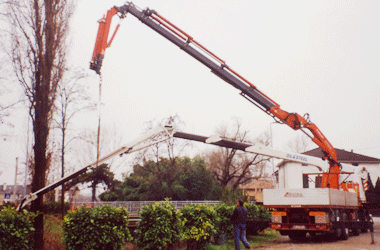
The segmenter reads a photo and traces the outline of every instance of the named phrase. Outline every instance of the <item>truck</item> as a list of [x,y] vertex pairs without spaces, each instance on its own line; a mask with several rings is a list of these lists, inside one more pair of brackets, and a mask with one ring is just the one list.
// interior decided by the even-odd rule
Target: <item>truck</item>
[[323,234],[334,238],[346,240],[350,234],[358,235],[362,232],[366,232],[373,227],[373,222],[367,209],[363,205],[367,205],[365,193],[368,179],[368,172],[365,167],[357,167],[347,164],[341,164],[342,168],[340,175],[340,184],[341,190],[337,190],[329,188],[320,188],[320,184],[321,176],[326,167],[326,161],[319,158],[307,155],[277,150],[261,144],[253,145],[247,143],[235,141],[215,135],[209,137],[191,134],[183,132],[174,132],[173,137],[196,141],[218,146],[232,148],[246,152],[283,160],[283,165],[288,164],[291,172],[297,163],[299,168],[303,168],[303,175],[301,176],[304,188],[288,188],[264,189],[264,207],[272,211],[272,218],[270,224],[263,221],[256,222],[249,227],[262,228],[269,227],[278,231],[283,235],[287,235],[293,240],[301,240],[305,239],[308,233],[312,238],[317,237]]
[[307,173],[303,173],[303,187],[297,188],[288,188],[264,189],[264,207],[272,211],[272,220],[269,227],[279,231],[281,235],[288,235],[291,240],[302,240],[306,238],[308,233],[312,239],[313,238],[324,235],[334,239],[348,240],[350,234],[354,235],[358,235],[362,232],[367,232],[369,228],[373,233],[373,221],[366,207],[365,187],[364,183],[367,181],[368,173],[365,167],[355,167],[344,164],[340,173],[340,189],[334,189],[326,187],[322,187],[320,182],[323,172]]
[[[245,78],[237,73],[224,61],[198,42],[191,36],[176,26],[154,10],[148,8],[144,9],[139,8],[129,1],[124,5],[119,7],[115,6],[108,10],[106,14],[100,21],[92,58],[90,62],[90,68],[100,75],[106,49],[111,45],[119,26],[118,24],[113,34],[108,40],[112,19],[116,14],[121,20],[129,14],[135,17],[144,24],[165,38],[205,66],[209,68],[211,72],[240,91],[242,96],[274,119],[276,123],[286,124],[294,130],[299,130],[306,134],[322,151],[324,155],[320,160],[328,163],[327,169],[320,167],[319,171],[315,173],[318,184],[317,188],[286,189],[264,190],[264,205],[269,209],[273,210],[271,227],[295,240],[305,238],[307,233],[313,236],[323,233],[332,235],[340,239],[347,239],[350,231],[357,235],[360,231],[366,231],[374,226],[365,205],[366,201],[357,190],[362,186],[357,182],[347,182],[347,178],[342,181],[341,176],[350,174],[342,172],[343,166],[338,160],[335,149],[315,124],[311,122],[308,114],[302,116],[297,113],[284,111],[278,103],[271,99]],[[297,159],[301,161],[306,157],[301,156]],[[310,164],[308,161],[302,164]],[[350,193],[349,189],[355,191]]]

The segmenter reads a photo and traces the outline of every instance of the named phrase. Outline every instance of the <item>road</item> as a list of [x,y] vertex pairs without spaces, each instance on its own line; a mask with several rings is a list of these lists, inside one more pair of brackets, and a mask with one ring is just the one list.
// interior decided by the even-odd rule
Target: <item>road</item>
[[288,236],[283,236],[269,243],[256,248],[254,249],[270,249],[293,250],[329,250],[380,250],[380,217],[374,217],[374,238],[375,244],[371,244],[372,240],[371,233],[362,233],[358,236],[354,236],[350,235],[349,239],[345,241],[341,240],[337,241],[322,239],[315,242],[310,241],[304,242],[295,242],[290,240]]

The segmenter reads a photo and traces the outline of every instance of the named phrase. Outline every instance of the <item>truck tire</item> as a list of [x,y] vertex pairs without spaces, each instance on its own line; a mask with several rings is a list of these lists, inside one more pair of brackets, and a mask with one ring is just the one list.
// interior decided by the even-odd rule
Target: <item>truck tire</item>
[[333,232],[332,237],[334,237],[334,239],[340,239],[342,234],[342,228],[336,228],[334,234]]
[[353,235],[356,236],[360,235],[360,229],[357,224],[356,226],[355,224],[355,226],[352,230]]
[[342,226],[341,231],[340,239],[344,240],[348,240],[349,236],[349,229],[347,227],[343,227]]
[[301,241],[306,239],[306,231],[293,231],[288,233],[290,234],[288,235],[291,240],[297,241]]
[[309,232],[309,233],[311,241],[316,242],[320,239],[320,238],[315,231],[313,231]]

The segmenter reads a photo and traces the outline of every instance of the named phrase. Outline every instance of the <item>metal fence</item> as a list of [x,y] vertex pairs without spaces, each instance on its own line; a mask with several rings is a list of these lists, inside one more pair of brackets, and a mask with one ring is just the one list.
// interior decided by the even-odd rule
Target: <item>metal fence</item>
[[[104,205],[108,205],[116,207],[123,207],[127,209],[131,216],[138,216],[139,211],[146,205],[151,204],[152,204],[156,201],[116,201],[114,202],[72,202],[71,205],[71,209],[73,210],[77,208],[82,206],[91,207],[100,207]],[[192,204],[193,204],[216,205],[222,203],[219,201],[169,201],[169,202],[174,204],[176,208],[176,209],[180,209],[185,206]]]

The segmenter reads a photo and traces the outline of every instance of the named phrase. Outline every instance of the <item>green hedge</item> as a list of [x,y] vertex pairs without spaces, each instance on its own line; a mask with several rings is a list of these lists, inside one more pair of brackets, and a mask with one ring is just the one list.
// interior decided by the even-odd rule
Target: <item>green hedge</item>
[[261,205],[257,205],[248,203],[243,204],[246,208],[248,213],[248,217],[252,219],[261,220],[271,220],[271,213]]
[[163,202],[156,202],[153,204],[145,205],[142,210],[140,214],[141,216],[141,220],[138,227],[135,231],[136,235],[135,242],[140,250],[149,249],[161,249],[170,248],[177,244],[182,238],[182,234],[181,215],[180,211],[176,210],[175,206],[167,200]]
[[119,250],[123,249],[124,243],[131,240],[131,236],[128,227],[128,220],[129,214],[125,208],[117,208],[109,206],[103,206],[99,208],[87,208],[83,206],[80,208],[70,212],[64,217],[63,226],[64,235],[63,237],[63,241],[67,248],[67,250],[75,250],[79,249],[90,250],[101,250],[105,249],[110,250]]
[[34,219],[36,216],[36,214],[24,210],[18,213],[14,207],[3,207],[0,213],[0,249],[15,250],[23,249],[24,250],[33,249],[33,234],[35,230],[33,226]]
[[[223,235],[231,238],[233,234],[233,227],[230,220],[232,213],[236,206],[231,206],[224,204],[213,206],[208,206],[199,204],[195,204],[184,207],[180,210],[176,210],[174,205],[167,200],[163,202],[156,202],[152,204],[144,206],[140,214],[141,220],[135,232],[135,243],[141,250],[148,249],[169,249],[175,246],[182,241],[186,241],[187,249],[205,249],[207,245],[213,238],[215,242]],[[128,223],[128,214],[125,209],[106,206],[99,208],[87,208],[83,207],[71,212],[65,217],[63,226],[64,230],[64,241],[68,250],[75,249],[122,249],[123,243],[131,240],[130,234],[127,227]],[[249,218],[260,220],[270,220],[270,213],[262,206],[245,203],[248,213]]]
[[208,206],[200,204],[192,204],[181,209],[184,231],[184,239],[186,240],[187,248],[189,250],[197,250],[206,249],[207,245],[217,232],[216,226],[219,222],[219,219],[215,210],[213,206]]
[[234,210],[236,206],[232,206],[225,204],[219,204],[214,207],[215,210],[219,219],[217,223],[217,232],[218,236],[223,234],[228,236],[233,235],[233,226],[231,222],[231,217]]

